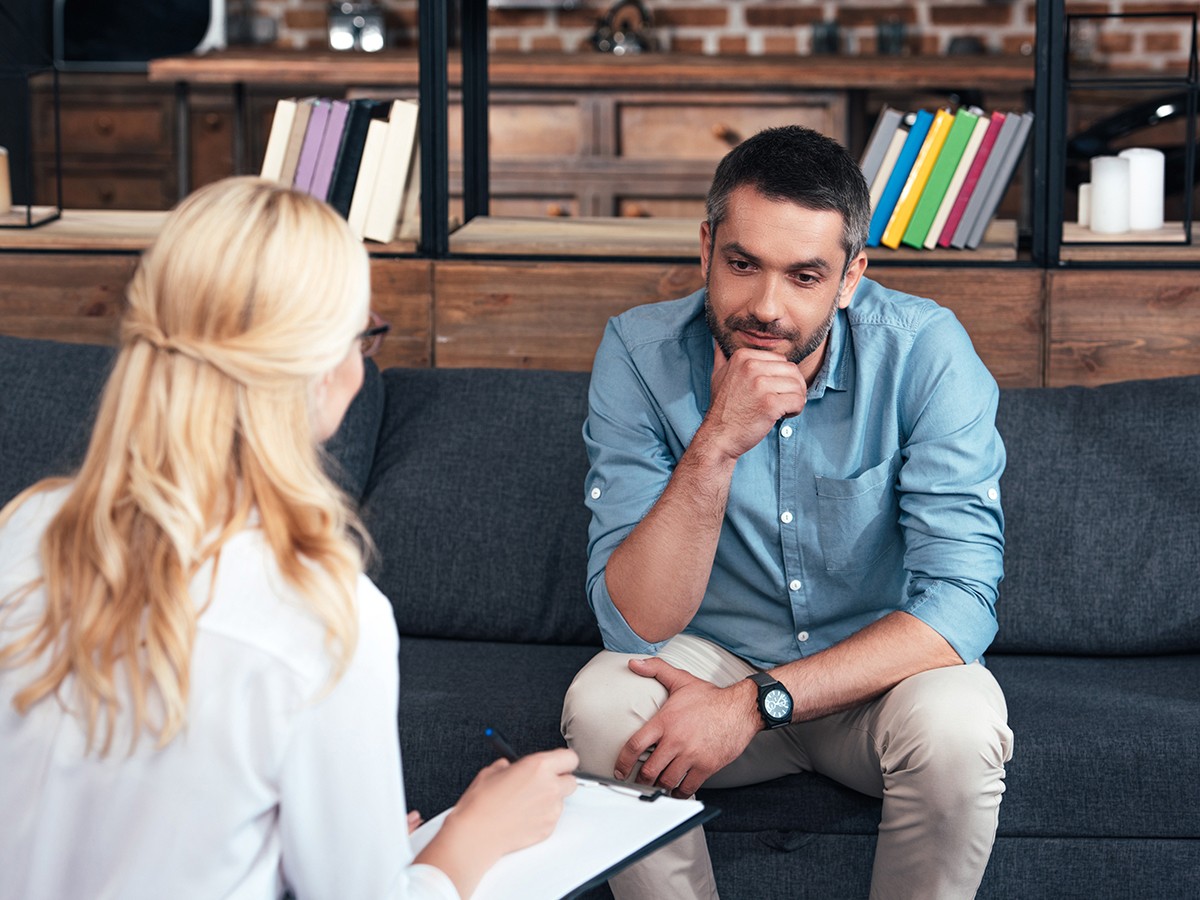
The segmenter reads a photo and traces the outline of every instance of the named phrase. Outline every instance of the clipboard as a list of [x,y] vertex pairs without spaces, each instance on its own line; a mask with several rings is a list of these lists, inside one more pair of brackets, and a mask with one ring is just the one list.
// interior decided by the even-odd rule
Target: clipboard
[[[554,832],[545,841],[505,856],[482,878],[472,900],[558,900],[574,898],[608,880],[614,874],[719,814],[719,810],[695,799],[677,800],[659,790],[580,774],[578,789],[564,800],[564,812]],[[412,852],[417,855],[439,830],[449,809],[417,829],[411,837]]]

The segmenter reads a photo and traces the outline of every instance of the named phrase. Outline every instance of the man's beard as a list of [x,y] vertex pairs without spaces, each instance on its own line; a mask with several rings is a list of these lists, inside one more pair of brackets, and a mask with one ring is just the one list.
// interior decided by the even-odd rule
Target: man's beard
[[837,298],[841,295],[842,285],[840,285],[828,315],[822,325],[806,338],[798,332],[786,331],[774,323],[765,323],[752,316],[728,316],[723,323],[718,321],[712,306],[710,289],[706,279],[705,317],[711,332],[726,358],[731,357],[737,346],[734,342],[734,333],[738,331],[750,331],[787,341],[791,346],[785,356],[790,363],[799,364],[821,348],[829,333],[838,308]]

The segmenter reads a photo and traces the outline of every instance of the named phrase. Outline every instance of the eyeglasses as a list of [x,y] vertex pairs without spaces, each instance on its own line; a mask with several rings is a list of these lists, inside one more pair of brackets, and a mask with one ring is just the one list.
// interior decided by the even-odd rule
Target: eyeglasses
[[373,311],[369,315],[369,325],[367,329],[360,333],[357,338],[363,358],[370,358],[377,354],[382,344],[384,336],[390,331],[391,326]]

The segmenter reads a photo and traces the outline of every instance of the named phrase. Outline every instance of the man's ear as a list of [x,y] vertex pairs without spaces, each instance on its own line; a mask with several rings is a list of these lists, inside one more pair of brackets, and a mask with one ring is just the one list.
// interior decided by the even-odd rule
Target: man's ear
[[850,304],[858,284],[868,265],[868,260],[865,252],[860,252],[847,269],[837,304],[839,308],[845,309]]
[[712,242],[712,235],[709,223],[707,220],[701,223],[700,230],[700,257],[703,277],[707,282],[709,270]]

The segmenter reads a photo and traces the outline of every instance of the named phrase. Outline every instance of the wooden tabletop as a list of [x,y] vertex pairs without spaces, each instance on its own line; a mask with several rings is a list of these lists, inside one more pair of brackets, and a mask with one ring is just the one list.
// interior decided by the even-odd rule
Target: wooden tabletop
[[[974,87],[1021,89],[1034,85],[1033,57],[998,55],[964,56],[746,56],[651,53],[621,57],[599,53],[492,53],[488,61],[489,82],[495,86],[543,88],[735,88],[788,90],[810,88],[953,88]],[[417,83],[419,67],[415,51],[389,50],[373,53],[271,48],[232,48],[204,54],[162,58],[149,62],[150,81],[202,84],[408,85]],[[461,80],[461,57],[453,53],[449,60],[449,78],[456,86]]]

